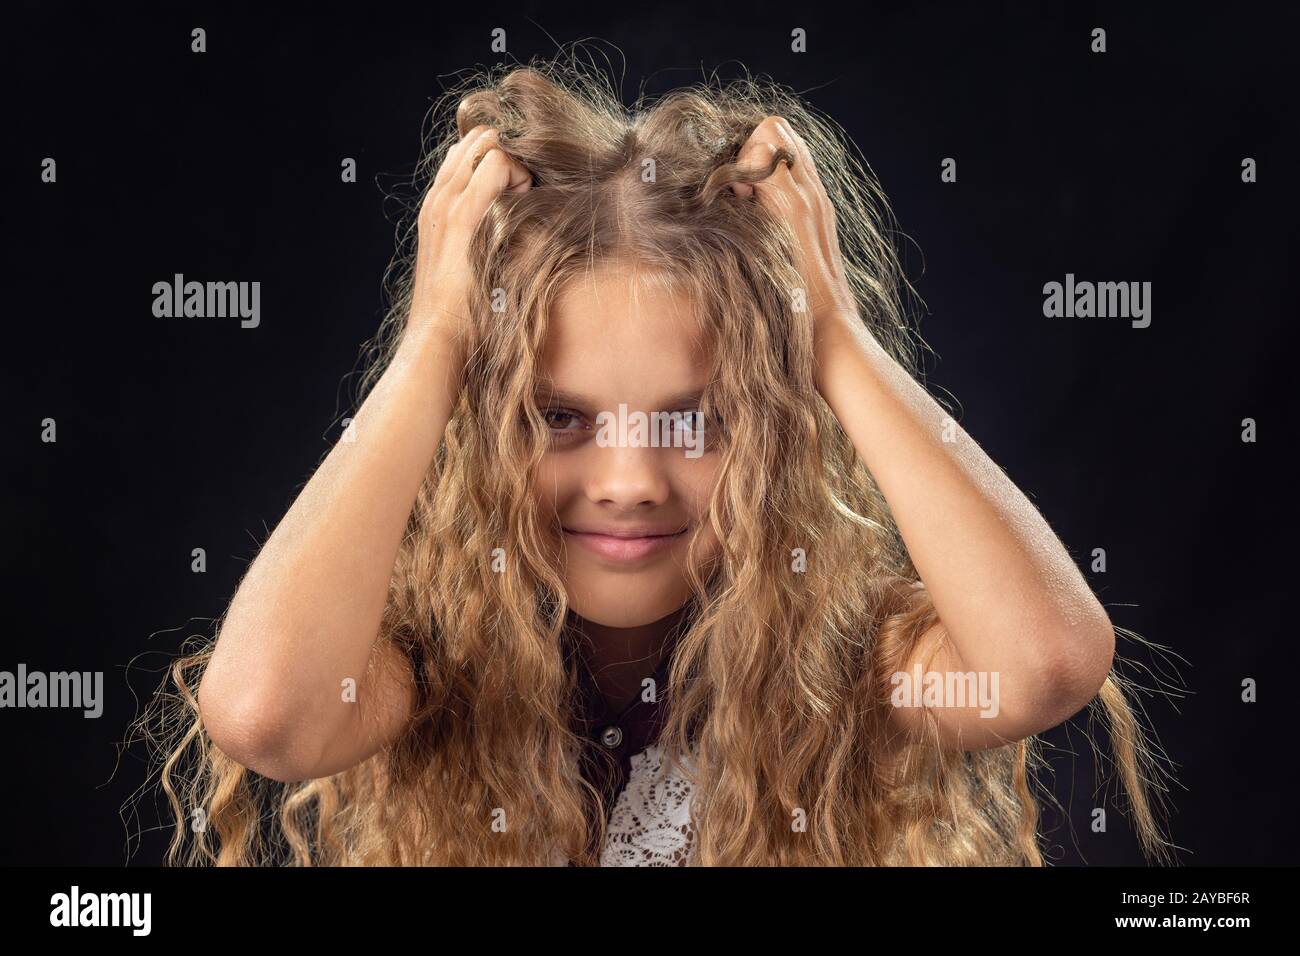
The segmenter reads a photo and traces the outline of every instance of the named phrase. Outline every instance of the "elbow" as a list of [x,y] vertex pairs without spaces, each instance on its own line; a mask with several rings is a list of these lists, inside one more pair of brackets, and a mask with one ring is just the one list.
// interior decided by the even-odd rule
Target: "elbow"
[[234,693],[208,681],[206,674],[197,694],[201,723],[212,744],[226,756],[240,765],[260,775],[279,782],[290,783],[311,779],[314,762],[310,757],[310,748],[302,743],[286,721],[275,712],[265,696],[246,692]]
[[1044,680],[1059,713],[1063,714],[1059,722],[1063,722],[1082,710],[1097,697],[1112,671],[1115,654],[1115,632],[1109,618],[1098,604],[1098,614],[1092,616],[1087,623],[1064,630],[1053,643],[1054,650],[1047,665]]

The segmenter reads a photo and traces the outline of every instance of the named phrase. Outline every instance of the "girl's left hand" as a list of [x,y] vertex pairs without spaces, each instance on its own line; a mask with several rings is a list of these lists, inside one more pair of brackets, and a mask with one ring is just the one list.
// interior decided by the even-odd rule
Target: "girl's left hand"
[[760,204],[789,223],[798,241],[796,267],[803,278],[806,307],[812,318],[815,341],[820,345],[832,332],[859,325],[856,302],[846,278],[835,225],[835,212],[805,141],[780,116],[767,116],[755,129],[738,153],[737,165],[752,169],[766,169],[779,148],[784,148],[793,159],[793,167],[782,161],[767,178],[753,184],[735,183],[731,187],[738,196],[749,198],[756,194]]

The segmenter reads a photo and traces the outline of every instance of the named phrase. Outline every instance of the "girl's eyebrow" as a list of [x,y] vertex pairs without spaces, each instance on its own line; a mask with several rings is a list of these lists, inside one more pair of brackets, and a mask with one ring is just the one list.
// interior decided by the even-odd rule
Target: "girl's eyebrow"
[[[536,398],[555,402],[576,407],[595,407],[597,403],[584,396],[566,390],[554,388],[550,382],[538,381],[535,391]],[[699,404],[703,394],[703,389],[694,389],[668,398],[658,403],[660,408],[690,404]]]

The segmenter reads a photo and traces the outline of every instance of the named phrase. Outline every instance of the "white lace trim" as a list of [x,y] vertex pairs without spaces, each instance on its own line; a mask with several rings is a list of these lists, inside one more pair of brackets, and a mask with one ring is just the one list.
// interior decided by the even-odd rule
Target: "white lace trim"
[[[606,830],[606,840],[600,859],[600,866],[689,866],[693,856],[695,831],[690,816],[692,786],[676,767],[666,767],[668,762],[657,744],[651,744],[646,749],[630,758],[630,773],[626,784],[618,797]],[[694,771],[694,765],[684,756],[681,762]]]

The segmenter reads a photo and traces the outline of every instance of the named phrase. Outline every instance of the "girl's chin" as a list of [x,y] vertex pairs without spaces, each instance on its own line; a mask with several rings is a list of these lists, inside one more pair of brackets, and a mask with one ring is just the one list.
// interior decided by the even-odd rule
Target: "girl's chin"
[[584,601],[573,597],[575,591],[570,589],[569,611],[583,620],[599,626],[615,628],[630,628],[647,626],[667,618],[683,608],[688,600],[688,596],[678,600],[657,601],[650,603],[633,600],[618,600],[616,595],[609,595],[607,589],[599,589],[608,596],[599,602]]
[[621,610],[599,610],[587,609],[585,614],[576,607],[568,607],[571,611],[587,623],[600,627],[628,628],[637,627],[645,627],[667,617],[673,611],[648,611],[644,614],[628,614]]

